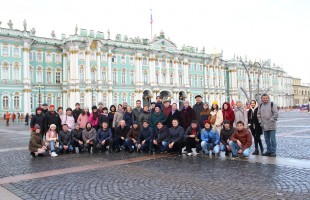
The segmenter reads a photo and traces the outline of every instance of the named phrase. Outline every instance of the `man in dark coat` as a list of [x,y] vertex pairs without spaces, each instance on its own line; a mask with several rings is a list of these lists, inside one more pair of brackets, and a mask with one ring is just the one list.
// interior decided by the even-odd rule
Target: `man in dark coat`
[[[43,127],[43,122],[44,118],[42,114],[42,109],[43,108],[39,107],[37,108],[36,109],[36,114],[32,116],[31,120],[30,125],[31,130],[34,131],[34,127],[37,123],[40,127]],[[43,136],[43,132],[41,132],[42,138]]]
[[167,118],[166,123],[166,124],[168,128],[172,127],[172,121],[173,119],[177,119],[179,122],[179,124],[182,124],[182,119],[181,112],[178,110],[177,105],[178,104],[174,103],[172,105],[172,109]]
[[193,120],[196,120],[196,114],[194,110],[193,110],[189,104],[189,101],[185,101],[184,104],[184,106],[181,112],[182,122],[181,126],[186,130],[190,125]]
[[72,114],[74,118],[76,124],[77,122],[77,120],[79,116],[83,111],[80,107],[80,105],[81,104],[77,103],[75,104],[75,108],[72,113]]
[[49,127],[51,124],[55,124],[57,128],[57,133],[59,133],[62,129],[61,120],[59,115],[56,111],[55,113],[55,109],[54,105],[50,105],[50,111],[47,112],[44,117],[43,126],[44,127],[43,130],[44,135],[49,129]]
[[203,110],[202,96],[200,95],[196,95],[195,97],[196,103],[193,107],[194,110],[196,115],[196,119],[199,123],[200,121],[200,114]]

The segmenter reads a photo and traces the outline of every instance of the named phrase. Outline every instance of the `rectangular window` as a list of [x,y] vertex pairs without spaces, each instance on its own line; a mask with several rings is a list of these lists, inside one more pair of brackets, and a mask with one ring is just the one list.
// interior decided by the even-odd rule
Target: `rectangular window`
[[37,62],[42,62],[42,53],[37,53]]
[[19,67],[14,67],[14,80],[20,80],[19,75],[20,74],[19,71],[20,73]]
[[61,76],[60,72],[56,72],[56,83],[59,84],[60,82],[60,78]]
[[106,83],[107,81],[107,76],[106,78],[107,74],[105,69],[103,69],[102,72],[102,79],[103,83]]
[[16,47],[13,49],[13,57],[20,57],[20,49]]
[[82,66],[80,69],[80,74],[79,72],[80,76],[80,82],[82,82],[83,84],[84,80],[84,76],[85,76],[84,72],[84,68]]
[[[52,76],[51,71],[47,71],[46,78],[47,83],[51,83],[52,79]],[[49,103],[48,105],[50,105]]]
[[8,56],[9,54],[9,50],[8,46],[3,46],[2,49],[2,55],[4,56]]
[[107,62],[107,57],[105,53],[103,53],[102,56],[101,60],[102,58],[102,62]]
[[125,84],[126,80],[126,72],[122,72],[121,77],[122,75],[121,80],[122,84]]
[[116,83],[117,81],[117,71],[113,71],[112,74],[112,79],[113,83]]

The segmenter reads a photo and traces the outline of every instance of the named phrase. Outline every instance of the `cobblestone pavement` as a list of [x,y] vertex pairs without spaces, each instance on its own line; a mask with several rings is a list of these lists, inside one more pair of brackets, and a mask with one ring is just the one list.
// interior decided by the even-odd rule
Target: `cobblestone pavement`
[[[272,164],[254,163],[237,160],[212,158],[199,155],[195,157],[175,156],[146,161],[142,161],[97,169],[57,175],[41,178],[12,182],[1,186],[23,199],[139,199],[274,199],[309,199],[310,189],[309,169],[303,169],[302,165],[297,168]],[[29,140],[29,129],[21,123],[5,127],[3,121],[0,121],[1,130],[0,135],[0,180],[6,177],[18,176],[61,169],[90,166],[121,160],[126,161],[132,159],[137,159],[147,156],[140,154],[115,153],[91,154],[73,154],[61,155],[57,158],[47,157],[31,158],[27,149]],[[277,140],[278,145],[277,156],[283,158],[303,159],[310,162],[310,114],[295,112],[280,112],[280,116],[278,121]]]

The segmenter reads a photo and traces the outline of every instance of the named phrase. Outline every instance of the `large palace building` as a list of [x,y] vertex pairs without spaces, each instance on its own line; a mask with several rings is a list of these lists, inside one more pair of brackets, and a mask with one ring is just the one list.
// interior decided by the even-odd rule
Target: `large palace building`
[[[239,58],[235,57],[228,61],[223,61],[223,52],[206,54],[204,49],[200,50],[196,48],[184,45],[180,50],[171,40],[166,38],[164,32],[150,40],[137,37],[131,38],[118,34],[112,40],[109,30],[106,35],[102,32],[87,31],[76,27],[75,34],[68,37],[62,33],[60,40],[53,31],[50,38],[36,36],[34,29],[28,31],[24,23],[24,30],[17,30],[13,28],[13,24],[8,23],[10,28],[0,28],[0,100],[1,113],[8,111],[12,112],[29,113],[34,112],[35,108],[43,103],[66,107],[74,107],[76,102],[80,102],[82,106],[91,106],[100,101],[105,105],[117,104],[126,101],[130,105],[134,105],[135,100],[140,99],[145,104],[155,101],[155,97],[159,95],[174,102],[181,104],[186,99],[194,103],[194,96],[198,94],[203,95],[203,100],[209,102],[216,100],[221,104],[226,101],[239,100],[245,103],[246,99],[241,87],[248,91],[248,75]],[[269,62],[265,63],[262,69],[250,61],[244,60],[245,64],[249,66],[249,72],[252,82],[254,95],[258,84],[262,91],[266,90],[280,107],[293,106],[293,97],[292,78],[285,73],[282,68],[273,65]]]

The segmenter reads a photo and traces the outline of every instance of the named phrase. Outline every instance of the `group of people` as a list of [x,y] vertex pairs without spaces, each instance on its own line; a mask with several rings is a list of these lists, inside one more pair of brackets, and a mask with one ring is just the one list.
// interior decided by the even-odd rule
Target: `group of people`
[[25,122],[27,126],[28,124],[29,116],[28,112],[24,118],[24,115],[23,114],[21,115],[18,111],[15,115],[14,111],[12,114],[7,111],[8,112],[4,113],[3,118],[5,120],[6,124],[6,126],[9,126],[10,118],[14,124],[15,120],[17,121],[15,122],[22,122],[24,119],[25,118]]
[[[276,157],[276,141],[275,136],[278,113],[277,106],[269,98],[268,94],[263,94],[259,104],[254,99],[250,103],[250,110],[245,109],[240,101],[236,102],[236,107],[232,108],[229,102],[225,102],[220,109],[217,101],[213,102],[210,109],[208,103],[203,103],[200,95],[195,96],[196,103],[192,108],[187,100],[183,104],[183,108],[179,110],[176,103],[170,104],[170,101],[162,101],[160,96],[156,97],[156,102],[152,102],[150,106],[146,105],[142,107],[140,99],[136,101],[136,105],[134,109],[125,102],[117,106],[111,105],[109,109],[100,102],[89,111],[89,107],[80,108],[80,104],[76,103],[74,111],[70,107],[65,110],[61,107],[56,110],[54,106],[45,104],[37,108],[31,120],[30,126],[32,131],[29,147],[32,157],[49,151],[52,156],[56,156],[60,153],[80,153],[86,151],[96,153],[100,151],[119,152],[123,150],[131,153],[135,151],[139,152],[160,153],[166,152],[192,155],[195,148],[194,154],[201,152],[214,155],[224,150],[226,156],[232,154],[232,158],[238,157],[247,157],[251,154],[252,137],[254,138],[255,150],[252,154]],[[263,132],[267,147],[265,153],[261,139]],[[185,147],[185,151],[181,150]]]

